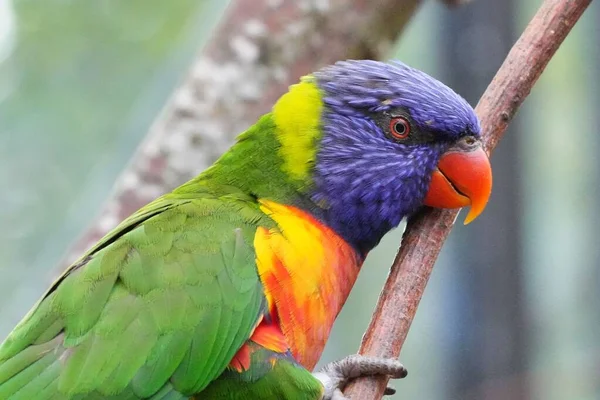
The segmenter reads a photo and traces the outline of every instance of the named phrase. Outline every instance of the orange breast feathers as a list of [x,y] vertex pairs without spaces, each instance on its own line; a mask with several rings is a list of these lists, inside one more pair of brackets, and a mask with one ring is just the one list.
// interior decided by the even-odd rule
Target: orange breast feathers
[[362,261],[353,248],[349,245],[331,229],[325,226],[309,214],[296,208],[262,200],[261,209],[277,223],[278,229],[259,228],[254,241],[259,275],[265,289],[271,315],[276,320],[295,359],[307,369],[312,370],[320,357],[335,319],[343,306],[357,277]]

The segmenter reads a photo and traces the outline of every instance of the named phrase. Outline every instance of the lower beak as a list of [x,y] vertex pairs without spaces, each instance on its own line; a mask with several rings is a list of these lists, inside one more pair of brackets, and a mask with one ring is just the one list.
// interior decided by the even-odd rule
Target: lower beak
[[492,174],[489,159],[480,144],[466,150],[457,146],[450,149],[442,155],[433,173],[429,190],[424,200],[424,204],[432,207],[445,208],[459,208],[467,206],[471,206],[464,223],[465,225],[471,222],[481,214],[485,208],[491,193],[492,183]]

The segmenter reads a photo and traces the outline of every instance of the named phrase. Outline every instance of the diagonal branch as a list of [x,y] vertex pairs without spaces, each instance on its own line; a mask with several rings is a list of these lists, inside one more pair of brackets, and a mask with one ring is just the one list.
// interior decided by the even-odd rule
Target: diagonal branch
[[[412,217],[404,234],[402,244],[381,294],[371,322],[361,344],[359,353],[387,358],[398,357],[437,257],[458,215],[458,210],[443,210],[426,208]],[[542,5],[512,49],[477,105],[476,110],[483,127],[483,141],[487,152],[491,154],[504,133],[509,123],[558,48],[592,0],[545,0]],[[388,377],[370,377],[359,379],[348,386],[344,393],[352,399],[371,400],[381,399],[388,381]]]

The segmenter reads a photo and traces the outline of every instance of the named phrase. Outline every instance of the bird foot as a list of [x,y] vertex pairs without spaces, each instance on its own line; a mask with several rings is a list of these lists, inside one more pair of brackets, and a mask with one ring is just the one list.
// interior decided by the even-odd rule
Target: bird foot
[[[352,379],[364,376],[381,375],[387,375],[393,378],[403,378],[407,376],[407,370],[398,360],[358,355],[351,355],[341,360],[327,364],[324,368],[314,374],[315,377],[321,381],[324,387],[324,394],[321,400],[349,400],[342,392],[347,383]],[[390,395],[395,393],[395,389],[391,387],[387,387],[384,395]]]

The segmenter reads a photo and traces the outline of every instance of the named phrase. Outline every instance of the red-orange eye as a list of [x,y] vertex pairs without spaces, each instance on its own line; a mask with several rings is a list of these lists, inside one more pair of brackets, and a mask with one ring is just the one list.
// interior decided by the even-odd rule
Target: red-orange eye
[[402,117],[396,117],[391,119],[390,124],[390,132],[393,137],[400,140],[405,139],[409,136],[410,132],[410,124],[406,118]]

